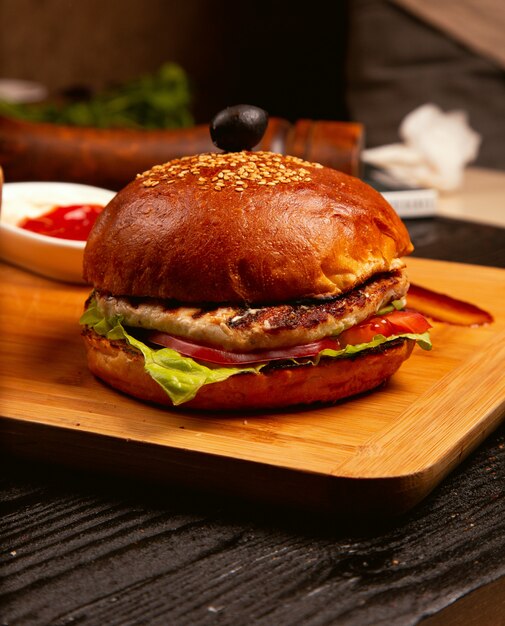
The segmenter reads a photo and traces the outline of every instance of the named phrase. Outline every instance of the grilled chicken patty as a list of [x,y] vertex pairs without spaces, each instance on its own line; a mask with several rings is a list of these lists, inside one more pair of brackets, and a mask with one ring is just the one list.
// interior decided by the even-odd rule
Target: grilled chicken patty
[[231,351],[242,352],[288,347],[310,343],[328,336],[336,335],[375,314],[378,310],[392,301],[403,298],[406,294],[409,285],[405,270],[378,275],[348,293],[329,300],[314,300],[254,308],[235,306],[222,306],[217,308],[180,306],[173,302],[148,298],[118,297],[98,292],[94,294],[99,309],[105,317],[122,316],[124,325],[165,332],[188,340]]

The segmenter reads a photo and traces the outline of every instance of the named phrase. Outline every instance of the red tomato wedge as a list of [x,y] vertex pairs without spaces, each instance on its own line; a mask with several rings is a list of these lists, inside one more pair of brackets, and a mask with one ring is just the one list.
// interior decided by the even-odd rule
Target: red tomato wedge
[[369,342],[378,334],[389,336],[406,333],[422,334],[432,326],[421,314],[413,311],[395,311],[384,316],[375,316],[343,332],[337,337],[328,337],[312,343],[291,347],[272,350],[267,350],[245,353],[238,353],[214,348],[195,343],[163,332],[153,331],[147,333],[146,338],[149,342],[173,349],[183,355],[207,362],[220,365],[244,365],[268,361],[295,358],[313,357],[326,349],[339,350],[350,344],[352,345]]
[[374,316],[350,328],[339,335],[339,340],[342,346],[349,345],[354,345],[371,341],[377,334],[388,336],[406,333],[422,334],[432,326],[421,314],[407,309],[402,311],[394,311],[383,316]]

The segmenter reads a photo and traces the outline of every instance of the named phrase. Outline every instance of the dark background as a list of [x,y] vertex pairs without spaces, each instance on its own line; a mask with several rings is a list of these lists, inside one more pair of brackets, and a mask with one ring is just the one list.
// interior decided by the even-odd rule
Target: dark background
[[394,0],[341,0],[333,2],[315,1],[299,4],[285,0],[240,2],[221,0],[0,0],[0,78],[32,79],[46,85],[53,95],[76,85],[96,90],[157,70],[166,61],[178,62],[186,71],[193,86],[193,112],[196,122],[208,122],[217,111],[231,104],[243,103],[260,105],[272,115],[293,120],[300,118],[359,121],[365,124],[368,147],[398,141],[398,126],[405,115],[425,102],[433,102],[445,110],[462,109],[468,113],[471,126],[484,137],[477,164],[484,166],[505,169],[505,71],[494,61],[482,57],[397,5]]
[[195,121],[208,121],[216,111],[231,104],[246,102],[264,107],[273,115],[296,119],[300,117],[338,119],[346,119],[343,84],[347,13],[347,2],[317,3],[296,9],[294,2],[257,0],[253,2],[190,0],[183,2],[167,0],[39,0],[0,0],[0,23],[13,26],[2,33],[0,44],[0,76],[36,80],[48,86],[53,93],[78,84],[97,89],[156,70],[164,61],[175,61],[185,69],[193,84]]

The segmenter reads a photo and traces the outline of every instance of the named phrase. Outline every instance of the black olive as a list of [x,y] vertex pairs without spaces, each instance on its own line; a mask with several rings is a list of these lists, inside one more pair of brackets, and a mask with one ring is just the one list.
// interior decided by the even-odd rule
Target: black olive
[[246,105],[242,104],[229,107],[221,111],[215,115],[210,124],[210,132],[213,143],[219,148],[225,151],[234,152],[244,150],[250,150],[260,142],[265,132],[268,122],[268,116],[267,112],[260,108],[250,105]]

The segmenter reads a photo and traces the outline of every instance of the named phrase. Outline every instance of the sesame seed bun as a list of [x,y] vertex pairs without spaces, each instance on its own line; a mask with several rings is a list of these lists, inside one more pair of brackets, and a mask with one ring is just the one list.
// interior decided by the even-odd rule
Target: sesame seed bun
[[111,294],[174,299],[181,302],[274,303],[304,298],[337,296],[348,291],[377,273],[390,271],[403,266],[400,257],[411,252],[412,246],[407,231],[394,211],[381,195],[359,180],[334,170],[293,157],[264,152],[239,152],[185,157],[153,168],[142,174],[115,197],[100,216],[88,240],[84,257],[84,278],[98,289]]
[[[159,314],[170,310],[178,319],[196,303],[200,309],[189,313],[194,323],[205,309],[247,306],[249,313],[273,306],[272,319],[278,319],[282,304],[302,300],[301,307],[317,306],[323,298],[339,298],[336,314],[340,319],[348,313],[361,322],[368,302],[363,290],[366,281],[376,282],[380,303],[384,276],[403,285],[396,297],[404,295],[407,285],[401,281],[402,256],[413,250],[408,234],[400,219],[382,196],[361,181],[329,168],[293,157],[266,152],[240,152],[199,155],[178,159],[146,171],[115,196],[97,220],[86,245],[84,257],[84,277],[96,289],[101,301],[127,303],[135,313],[130,319],[120,315],[133,334],[140,329],[159,330]],[[204,384],[184,407],[210,409],[258,409],[331,402],[372,389],[388,379],[411,353],[414,341],[394,340],[387,344],[345,359],[323,357],[315,364],[296,364],[288,357],[268,364],[257,373],[236,373],[223,381]],[[145,371],[143,354],[123,341],[111,341],[86,326],[83,333],[90,370],[113,387],[143,400],[171,406],[172,402],[161,386]],[[303,314],[298,319],[299,345],[308,344],[310,324],[305,328]],[[233,322],[244,317],[239,311],[229,323],[217,322],[225,333],[233,335]],[[276,333],[277,328],[265,322],[258,333]],[[313,318],[316,325],[324,324],[326,309]],[[257,342],[250,342],[244,352],[254,351]],[[208,347],[208,328],[201,344]],[[284,350],[290,344],[281,342],[277,348]],[[187,335],[191,339],[194,328],[192,323]]]
[[[233,376],[224,381],[203,386],[194,399],[181,406],[185,408],[212,410],[230,410],[280,408],[292,405],[305,405],[334,402],[375,388],[390,378],[410,355],[415,344],[413,340],[401,339],[367,351],[353,358],[339,359],[321,359],[318,365],[309,365],[274,368],[262,371],[258,374],[248,373]],[[125,342],[108,340],[89,330],[84,335],[89,367],[94,374],[116,389],[145,401],[171,406],[172,402],[163,389],[144,371],[144,361],[141,354],[127,347]]]

